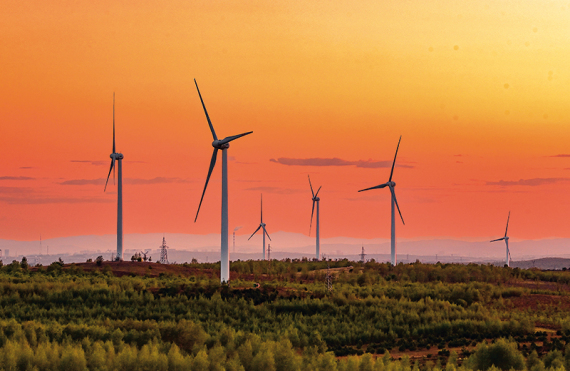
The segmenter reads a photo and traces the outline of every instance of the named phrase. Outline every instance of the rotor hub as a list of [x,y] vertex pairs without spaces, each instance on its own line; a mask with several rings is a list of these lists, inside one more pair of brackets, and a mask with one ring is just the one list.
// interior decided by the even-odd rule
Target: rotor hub
[[315,197],[311,200],[316,201],[318,201],[316,202],[320,201],[320,198],[319,197]]
[[391,181],[386,184],[391,187],[392,187],[392,188],[396,186],[396,183],[392,181]]
[[123,155],[124,154],[118,153],[114,153],[110,155],[110,158],[116,160],[122,160],[124,158]]
[[212,143],[212,145],[213,147],[221,150],[229,148],[229,143],[223,143],[222,141],[218,140],[214,140]]

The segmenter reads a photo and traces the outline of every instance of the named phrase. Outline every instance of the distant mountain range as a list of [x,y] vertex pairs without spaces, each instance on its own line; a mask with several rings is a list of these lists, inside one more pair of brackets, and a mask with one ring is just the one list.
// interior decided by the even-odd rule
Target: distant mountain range
[[[418,259],[424,262],[496,262],[500,264],[504,261],[505,247],[503,242],[488,243],[490,238],[479,241],[444,238],[427,238],[425,239],[400,239],[398,245],[398,260],[402,262],[412,262]],[[81,261],[85,257],[95,257],[102,254],[106,260],[116,251],[116,235],[86,235],[82,236],[63,237],[43,240],[41,254],[53,257],[64,256],[70,261]],[[219,261],[219,250],[220,238],[218,234],[199,235],[183,234],[164,234],[169,249],[169,260],[179,262],[190,261],[194,257],[202,261]],[[368,260],[389,261],[390,244],[388,239],[362,239],[347,237],[321,238],[321,253],[333,258],[347,258],[358,261],[363,246]],[[570,239],[560,238],[533,240],[518,240],[510,238],[510,246],[513,263],[525,261],[525,267],[533,266],[528,261],[544,258],[570,258]],[[311,258],[315,257],[315,238],[298,233],[284,232],[271,233],[271,241],[267,240],[271,247],[271,257],[279,259],[287,257],[296,258],[306,257]],[[125,234],[125,259],[129,259],[134,252],[142,250],[149,250],[152,257],[159,258],[158,249],[162,242],[163,234],[152,233],[148,234]],[[260,259],[262,255],[261,237],[257,236],[248,241],[249,235],[236,235],[234,251],[232,238],[230,234],[230,255],[232,260],[243,259]],[[1,256],[6,260],[6,252],[9,251],[9,259],[24,256],[40,258],[40,241],[0,240]],[[569,262],[560,259],[557,264],[561,267],[570,266]]]

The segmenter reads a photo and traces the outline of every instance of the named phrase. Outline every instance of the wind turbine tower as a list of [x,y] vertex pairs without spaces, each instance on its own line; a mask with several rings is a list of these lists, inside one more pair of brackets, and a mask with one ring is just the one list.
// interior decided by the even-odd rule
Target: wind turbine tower
[[263,260],[267,260],[266,259],[265,238],[266,234],[269,239],[271,242],[271,239],[265,227],[266,225],[263,221],[263,211],[262,194],[261,197],[261,219],[259,227],[253,233],[248,240],[249,241],[262,227],[263,231],[262,233],[263,239]]
[[509,211],[506,228],[504,237],[490,241],[490,242],[501,241],[499,240],[504,240],[506,244],[506,257],[505,264],[508,266],[506,267],[510,267],[510,257],[509,242],[509,238],[507,235],[508,227],[510,216],[510,211]]
[[201,205],[210,177],[215,165],[218,151],[222,150],[222,199],[221,222],[221,271],[220,278],[222,283],[229,282],[230,277],[229,264],[229,254],[228,239],[229,235],[228,224],[228,183],[227,160],[227,151],[229,147],[229,142],[252,133],[252,131],[232,136],[227,137],[221,140],[218,139],[202,98],[196,80],[194,80],[214,141],[211,144],[214,148],[207,177],[196,216],[195,221],[196,222]]
[[113,92],[113,151],[110,156],[111,160],[110,170],[109,171],[104,190],[105,192],[112,170],[115,180],[115,160],[118,164],[118,177],[117,200],[117,253],[114,260],[121,261],[123,260],[123,220],[122,197],[122,159],[124,158],[122,153],[117,153],[115,143],[115,95]]
[[403,224],[405,225],[400,209],[398,205],[394,189],[396,185],[392,180],[396,159],[399,147],[401,140],[401,135],[400,137],[391,170],[390,176],[388,182],[380,185],[364,189],[357,191],[360,192],[387,187],[388,187],[391,193],[391,262],[394,267],[397,263],[396,248],[395,221],[395,205],[397,208]]
[[320,246],[320,210],[319,206],[320,202],[320,197],[319,199],[318,194],[322,186],[320,186],[316,193],[313,190],[312,185],[310,180],[310,176],[308,176],[309,181],[312,194],[312,202],[313,200],[311,219],[309,237],[311,232],[313,216],[315,209],[315,203],[317,207],[316,222],[316,259],[319,260]]

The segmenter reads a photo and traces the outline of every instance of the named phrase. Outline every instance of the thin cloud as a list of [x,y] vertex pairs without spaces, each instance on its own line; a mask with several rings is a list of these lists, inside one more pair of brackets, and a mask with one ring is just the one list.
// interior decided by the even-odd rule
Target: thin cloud
[[31,192],[31,188],[23,187],[0,187],[0,194],[22,194]]
[[11,204],[68,204],[91,203],[111,203],[115,202],[114,200],[102,198],[76,198],[54,197],[26,197],[22,198],[6,197],[0,197],[0,202]]
[[238,161],[236,157],[234,156],[230,156],[229,155],[228,160],[233,162],[237,164],[247,164],[245,165],[257,164],[254,162],[248,162]]
[[254,187],[245,189],[247,191],[255,191],[268,193],[283,194],[294,194],[303,192],[303,191],[296,189],[289,189],[277,187]]
[[59,183],[61,185],[102,185],[105,183],[105,179],[101,178],[97,179],[77,179],[64,181]]
[[189,183],[189,180],[185,179],[177,178],[155,177],[157,178],[148,179],[132,178],[126,178],[125,181],[126,184],[139,185],[157,184],[176,183]]
[[34,180],[35,178],[23,176],[2,176],[1,175],[0,180]]
[[108,161],[98,161],[80,160],[72,160],[69,162],[76,163],[85,163],[97,166],[101,166],[109,164],[108,163]]
[[33,169],[34,167],[29,166],[25,166],[23,167],[19,167],[19,169]]
[[[176,178],[156,177],[151,179],[133,178],[126,178],[122,181],[126,184],[133,185],[148,185],[157,184],[180,183],[189,183],[189,180],[186,179]],[[106,180],[105,178],[100,178],[96,179],[77,179],[64,181],[59,183],[61,185],[104,185]],[[110,178],[109,183],[113,182]]]
[[565,158],[570,157],[570,154],[556,154],[558,155],[547,156],[550,157],[561,158]]
[[[70,160],[70,162],[75,163],[85,163],[90,164],[96,166],[110,165],[110,161],[109,160],[101,161],[81,160]],[[143,161],[130,160],[127,162],[132,163],[146,163]]]
[[[378,161],[366,160],[350,161],[337,158],[308,158],[304,159],[286,158],[279,158],[277,159],[271,159],[268,161],[290,166],[317,166],[321,167],[326,166],[355,166],[361,168],[390,168],[392,165],[392,161]],[[414,168],[410,165],[396,164],[397,167],[408,168]]]
[[517,181],[508,181],[502,180],[495,182],[486,182],[486,185],[509,186],[536,186],[566,182],[570,180],[570,178],[533,178],[531,179],[520,179]]

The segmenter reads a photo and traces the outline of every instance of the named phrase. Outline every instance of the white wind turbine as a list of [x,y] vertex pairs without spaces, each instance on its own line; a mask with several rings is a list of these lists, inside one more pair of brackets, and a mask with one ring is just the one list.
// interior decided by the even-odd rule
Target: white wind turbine
[[271,241],[271,239],[265,227],[266,225],[263,221],[263,211],[262,194],[261,196],[261,219],[259,227],[255,230],[255,232],[248,238],[248,242],[262,227],[263,231],[262,233],[263,239],[263,260],[267,259],[266,258],[265,238],[266,234],[270,241]]
[[[113,151],[110,156],[111,162],[110,168],[107,179],[105,185],[104,192],[106,189],[111,172],[115,169],[115,160],[118,164],[118,186],[117,193],[118,197],[117,210],[117,254],[114,260],[123,261],[123,223],[122,200],[122,165],[123,153],[116,153],[115,142],[115,95],[113,92]],[[114,178],[115,180],[115,172],[113,172]]]
[[389,187],[391,194],[391,262],[394,267],[397,263],[396,252],[395,220],[395,210],[394,206],[396,206],[400,215],[402,221],[405,226],[403,218],[398,205],[394,189],[396,183],[392,181],[392,178],[397,155],[401,139],[401,135],[400,137],[391,170],[390,176],[388,182],[380,185],[364,189],[357,191],[359,192],[387,187]]
[[506,259],[505,264],[508,266],[506,267],[510,267],[510,257],[509,242],[509,238],[507,235],[508,227],[510,216],[510,211],[509,211],[506,228],[504,237],[490,241],[490,242],[501,241],[499,240],[504,240],[506,244]]
[[215,132],[199,90],[196,80],[194,79],[205,114],[214,140],[211,144],[214,148],[207,177],[195,220],[196,222],[203,198],[212,172],[216,162],[218,150],[222,150],[222,199],[221,222],[221,271],[220,278],[222,283],[229,282],[230,277],[229,270],[229,256],[228,237],[229,233],[228,226],[228,190],[227,167],[227,151],[230,142],[241,137],[252,133],[252,131],[232,136],[219,140]]
[[[317,196],[322,186],[318,189],[316,193],[313,190],[312,185],[310,180],[310,176],[308,176],[311,190],[312,194],[312,201],[313,201],[311,218],[310,229],[311,232],[313,216],[315,208],[315,202],[317,207],[316,222],[316,258],[318,261],[320,254],[320,208],[319,210],[320,198]],[[310,231],[309,234],[310,237]]]

